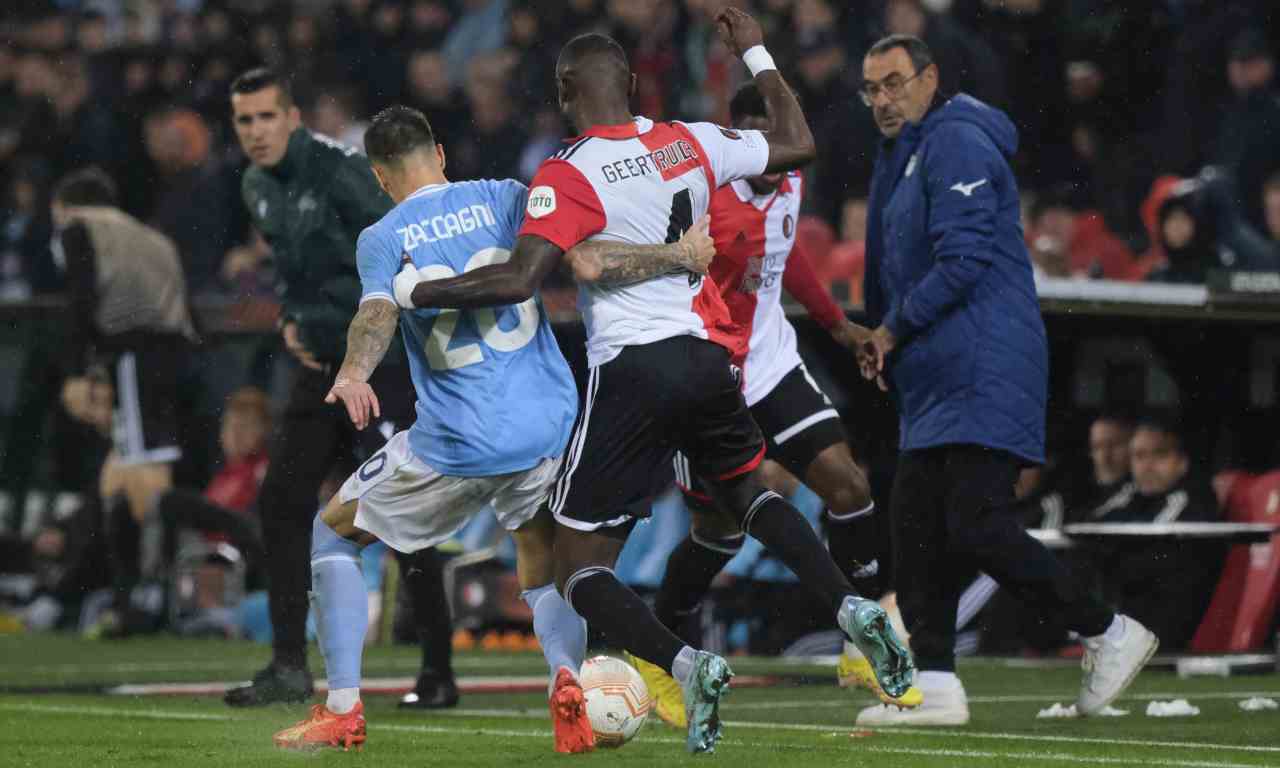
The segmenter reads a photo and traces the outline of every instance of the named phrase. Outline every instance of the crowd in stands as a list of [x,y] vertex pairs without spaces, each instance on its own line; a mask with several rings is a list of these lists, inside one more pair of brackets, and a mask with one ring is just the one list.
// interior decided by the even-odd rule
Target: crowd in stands
[[[49,252],[48,189],[64,173],[92,163],[108,170],[121,189],[125,210],[169,234],[179,245],[193,294],[266,293],[271,285],[269,250],[254,238],[239,200],[239,175],[245,164],[228,125],[227,85],[239,70],[263,62],[291,73],[309,127],[358,146],[366,117],[394,102],[425,110],[448,151],[452,178],[513,177],[526,180],[567,134],[555,106],[554,59],[561,42],[586,29],[608,32],[625,44],[639,80],[633,110],[657,118],[726,120],[728,100],[746,72],[721,44],[710,21],[717,0],[333,0],[329,2],[268,2],[261,0],[31,0],[0,8],[0,170],[5,181],[0,209],[0,300],[59,291],[63,276]],[[910,33],[924,38],[938,58],[944,89],[965,91],[1010,112],[1021,133],[1016,169],[1027,200],[1026,233],[1042,275],[1198,282],[1210,268],[1269,269],[1280,265],[1280,83],[1276,69],[1280,16],[1269,0],[1150,0],[1120,4],[1098,0],[742,0],[765,22],[769,46],[799,93],[817,138],[821,157],[809,170],[808,232],[827,248],[817,254],[824,277],[848,280],[857,299],[867,186],[879,135],[858,96],[861,56],[883,33]]]

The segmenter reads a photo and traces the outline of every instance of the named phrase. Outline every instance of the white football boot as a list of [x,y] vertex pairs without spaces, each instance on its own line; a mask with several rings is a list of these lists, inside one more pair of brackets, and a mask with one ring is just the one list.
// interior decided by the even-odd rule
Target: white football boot
[[914,688],[918,688],[924,700],[914,709],[901,709],[897,706],[878,704],[863,709],[857,716],[856,724],[860,726],[891,726],[895,725],[926,726],[955,726],[968,724],[970,716],[966,693],[960,679],[954,673],[926,671],[919,671],[916,675]]
[[1109,705],[1126,689],[1158,648],[1159,642],[1156,636],[1133,618],[1117,614],[1111,627],[1101,635],[1083,638],[1084,652],[1082,663],[1084,674],[1076,706],[1078,714],[1085,716],[1096,714]]

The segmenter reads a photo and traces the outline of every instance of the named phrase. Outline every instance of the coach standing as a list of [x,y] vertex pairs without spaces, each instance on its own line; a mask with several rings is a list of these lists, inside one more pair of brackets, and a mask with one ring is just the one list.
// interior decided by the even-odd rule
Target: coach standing
[[[393,205],[380,188],[366,159],[351,148],[304,129],[286,79],[270,69],[253,69],[239,76],[230,87],[235,133],[252,166],[243,174],[242,193],[253,222],[272,247],[284,309],[281,328],[284,344],[298,362],[288,400],[270,449],[270,462],[259,500],[269,579],[269,601],[273,635],[273,659],[251,684],[228,691],[225,702],[236,707],[305,700],[312,695],[312,680],[306,666],[305,624],[309,605],[311,532],[320,485],[336,464],[349,463],[354,451],[373,452],[394,432],[413,423],[415,398],[405,365],[381,365],[370,380],[381,395],[383,428],[357,434],[342,408],[323,402],[344,354],[348,327],[358,305],[361,290],[355,263],[355,242],[363,229],[379,220]],[[401,706],[428,708],[456,705],[457,693],[451,666],[451,623],[442,581],[440,556],[431,548],[400,560],[414,604],[415,625],[423,645],[423,666],[414,692],[402,699]]]
[[1005,114],[964,94],[948,97],[938,92],[939,72],[926,45],[914,37],[894,35],[874,44],[865,58],[861,95],[885,138],[873,172],[867,228],[865,290],[867,315],[872,325],[861,357],[864,374],[889,389],[900,413],[900,454],[891,503],[898,601],[911,638],[924,704],[914,711],[878,706],[860,712],[858,724],[956,725],[968,722],[967,698],[955,670],[954,645],[958,598],[974,568],[981,569],[1037,610],[1058,616],[1084,638],[1086,670],[1077,705],[1082,714],[1095,714],[1123,691],[1157,647],[1156,637],[1131,618],[1117,615],[1094,599],[1056,558],[1018,526],[1012,513],[1015,482],[1021,467],[1043,463],[1048,361],[1047,342],[1020,223],[1018,190],[1007,159],[1016,151],[1017,131]]

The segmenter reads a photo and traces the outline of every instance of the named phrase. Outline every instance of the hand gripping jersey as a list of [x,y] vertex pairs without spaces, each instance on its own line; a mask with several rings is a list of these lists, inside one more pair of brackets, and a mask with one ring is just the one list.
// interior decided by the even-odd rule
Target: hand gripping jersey
[[767,395],[785,375],[802,363],[797,351],[795,333],[781,305],[784,272],[794,245],[802,193],[802,178],[797,172],[785,176],[778,190],[769,195],[758,195],[744,179],[717,189],[711,203],[711,234],[716,244],[716,255],[710,267],[710,275],[719,288],[741,337],[741,345],[746,349],[735,361],[743,368],[744,395],[748,405],[754,405]]
[[[630,124],[595,127],[541,165],[531,184],[522,235],[538,235],[567,251],[587,238],[643,244],[673,243],[707,211],[717,186],[762,173],[768,160],[768,143],[759,131],[725,129],[709,123],[657,123],[639,116]],[[712,280],[681,271],[621,287],[580,286],[578,304],[586,325],[588,364],[594,368],[614,358],[624,347],[645,344],[684,334],[712,340],[737,353],[742,341]]]
[[[562,453],[576,415],[577,387],[554,337],[537,295],[521,304],[492,308],[401,311],[400,321],[417,398],[417,418],[408,436],[412,453],[440,474],[465,477],[492,476],[525,470]],[[509,259],[526,202],[526,189],[519,182],[483,180],[434,185],[418,190],[359,236],[357,259],[362,285],[362,302],[376,298],[394,302],[393,282],[406,253],[424,279],[440,279]]]

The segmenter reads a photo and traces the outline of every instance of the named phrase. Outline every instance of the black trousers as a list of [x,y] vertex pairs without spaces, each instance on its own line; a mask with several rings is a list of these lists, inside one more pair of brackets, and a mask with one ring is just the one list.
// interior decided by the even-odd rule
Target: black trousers
[[[268,472],[261,489],[259,504],[268,579],[268,594],[273,633],[273,661],[295,667],[305,662],[305,622],[309,606],[311,533],[313,520],[324,501],[318,498],[319,488],[335,467],[353,471],[361,454],[370,455],[386,441],[375,422],[362,432],[356,431],[341,404],[329,405],[323,402],[333,380],[330,374],[298,368],[285,410],[273,436]],[[390,422],[397,430],[407,428],[414,420],[415,395],[406,368],[399,366],[377,368],[369,381],[379,398],[382,421]],[[448,616],[415,616],[421,635],[450,634],[451,628]],[[441,558],[426,557],[422,564],[434,564],[435,578],[416,580],[424,588],[444,592],[438,565]],[[409,556],[401,558],[403,572],[407,573]],[[433,623],[424,629],[423,622]]]
[[895,560],[894,583],[918,668],[925,671],[954,671],[955,625],[959,598],[976,570],[984,571],[1023,602],[1027,609],[1062,618],[1067,626],[1085,636],[1104,632],[1114,613],[1093,596],[1085,584],[1019,525],[1013,509],[1014,486],[1020,467],[1018,458],[1008,453],[974,445],[949,445],[901,453],[895,478],[891,511]]

